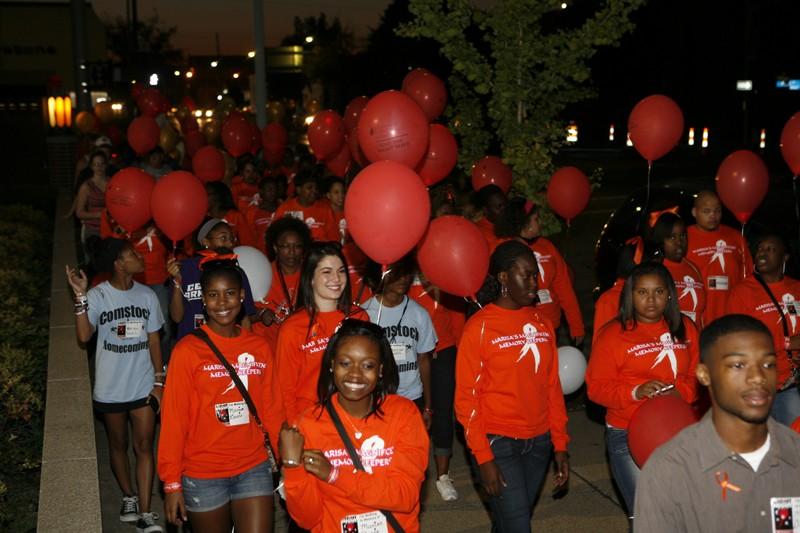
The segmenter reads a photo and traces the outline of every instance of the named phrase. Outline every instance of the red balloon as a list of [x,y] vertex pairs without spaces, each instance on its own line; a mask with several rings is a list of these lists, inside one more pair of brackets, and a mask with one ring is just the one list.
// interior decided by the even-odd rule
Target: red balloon
[[761,203],[766,195],[769,183],[769,176],[767,168],[762,159],[756,154],[748,150],[739,150],[731,154],[724,159],[718,170],[716,178],[716,188],[721,201],[736,217],[742,224],[746,223]]
[[373,260],[383,265],[388,265],[398,260],[412,250],[422,237],[428,224],[430,213],[430,202],[426,187],[414,171],[402,164],[394,161],[381,161],[370,165],[358,174],[349,189],[345,201],[345,216],[348,222],[348,229],[357,245]]
[[208,197],[204,186],[194,175],[185,171],[175,171],[166,175],[157,182],[153,190],[151,201],[152,216],[159,229],[174,242],[180,241],[197,229],[205,217],[208,207]]
[[354,131],[347,135],[346,136],[346,140],[351,154],[352,160],[356,162],[362,168],[366,167],[369,163],[359,144],[357,131]]
[[359,118],[363,109],[369,101],[368,96],[359,96],[350,101],[350,102],[345,109],[343,119],[345,131],[348,135],[357,127]]
[[351,156],[348,144],[343,144],[338,153],[326,161],[326,167],[331,173],[340,178],[344,177],[349,169],[351,162]]
[[368,159],[373,162],[384,160],[391,160],[399,162],[412,169],[416,167],[426,153],[429,138],[428,119],[420,107],[409,96],[394,90],[380,93],[371,99],[362,111],[358,125],[358,138],[361,148]]
[[[420,267],[426,278],[445,292],[463,297],[472,296],[480,289],[488,272],[490,254],[488,244],[482,233],[475,224],[460,216],[447,215],[434,219],[418,248],[417,257]],[[458,269],[452,266],[458,264]]]
[[486,156],[474,164],[472,168],[472,185],[474,190],[477,191],[487,185],[493,184],[499,187],[507,194],[511,187],[513,175],[511,168],[507,165],[497,156]]
[[133,84],[131,90],[131,97],[135,100],[136,100],[143,94],[146,89],[146,87],[141,84]]
[[800,175],[800,112],[793,115],[786,123],[782,131],[780,139],[780,146],[782,155],[787,164],[795,176]]
[[628,442],[631,455],[641,469],[654,450],[678,434],[681,430],[697,421],[695,414],[690,405],[683,401],[680,397],[672,395],[662,395],[646,401],[636,410],[631,419],[628,429]]
[[113,124],[109,124],[104,127],[103,132],[106,136],[108,136],[114,146],[121,145],[124,141],[123,133],[117,125]]
[[222,152],[213,146],[206,146],[199,149],[192,158],[192,168],[195,176],[204,182],[219,181],[225,176],[225,160]]
[[565,167],[560,169],[551,176],[546,193],[547,201],[552,210],[568,222],[583,211],[588,204],[591,192],[591,185],[585,174],[576,167]]
[[308,128],[308,140],[311,148],[317,159],[321,161],[335,156],[339,151],[344,143],[344,127],[342,119],[335,111],[329,110],[323,110],[316,114],[312,122]]
[[270,165],[278,165],[283,159],[285,154],[288,137],[286,130],[280,123],[271,123],[266,126],[262,132],[262,142],[264,150],[264,158]]
[[250,150],[252,143],[252,133],[250,125],[244,117],[238,113],[231,113],[226,119],[223,124],[221,134],[223,146],[233,157],[239,157]]
[[140,155],[146,154],[158,145],[160,134],[160,129],[154,118],[147,116],[142,116],[134,119],[130,124],[127,131],[127,135],[128,143],[135,152]]
[[657,94],[649,96],[638,102],[631,112],[628,122],[628,130],[635,149],[650,163],[664,156],[678,144],[683,133],[684,121],[682,111],[675,101],[666,96]]
[[427,186],[431,186],[440,181],[448,176],[455,166],[457,160],[458,150],[458,146],[454,137],[447,127],[439,124],[430,124],[429,143],[426,154],[420,163],[416,166],[416,171]]
[[205,136],[198,130],[194,130],[186,133],[184,137],[184,143],[187,155],[191,158],[204,146],[207,144]]
[[408,73],[405,77],[402,84],[402,91],[409,96],[421,107],[430,121],[432,121],[442,114],[447,102],[447,92],[444,82],[429,71],[423,68],[417,68]]
[[139,168],[135,167],[128,167],[114,174],[106,187],[105,196],[106,207],[111,215],[129,234],[143,226],[151,217],[151,210],[150,201],[155,182],[154,178]]
[[164,98],[158,90],[154,88],[147,88],[142,91],[140,95],[136,100],[137,105],[144,116],[154,117],[163,112],[164,104]]

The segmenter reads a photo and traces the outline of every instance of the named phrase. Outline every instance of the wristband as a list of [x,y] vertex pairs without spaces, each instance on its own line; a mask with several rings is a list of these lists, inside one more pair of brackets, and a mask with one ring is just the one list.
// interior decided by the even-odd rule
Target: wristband
[[289,459],[282,459],[282,464],[284,467],[291,468],[300,466],[300,462],[298,461],[293,460]]
[[426,406],[423,410],[423,414],[433,414],[433,410],[431,408],[427,407]]
[[338,467],[332,467],[330,471],[330,472],[326,481],[329,484],[333,484],[338,478],[338,476],[339,472]]
[[85,309],[79,309],[81,310],[76,309],[74,314],[76,315],[74,316],[79,316],[87,313],[87,309],[83,308]]
[[164,486],[164,492],[166,493],[170,493],[182,491],[182,486],[180,482],[171,482],[169,483],[165,483]]
[[156,381],[155,383],[154,381],[154,387],[159,387],[163,388],[164,387],[164,383]]

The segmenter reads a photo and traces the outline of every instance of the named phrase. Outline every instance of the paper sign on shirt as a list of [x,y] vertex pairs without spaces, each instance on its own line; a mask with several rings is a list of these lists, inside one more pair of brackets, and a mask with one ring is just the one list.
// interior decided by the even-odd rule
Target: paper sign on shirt
[[234,402],[218,404],[215,404],[215,413],[218,420],[227,426],[235,426],[249,424],[249,410],[245,401],[240,401],[238,402]]
[[549,289],[540,289],[537,291],[538,299],[539,304],[547,304],[552,303],[552,300]]
[[373,511],[373,512],[347,516],[341,520],[341,533],[388,533],[388,527],[386,517],[379,511]]
[[406,351],[406,344],[396,344],[392,343],[391,347],[394,358],[396,362],[405,362],[407,358]]
[[783,498],[770,498],[770,504],[772,520],[772,533],[800,533],[800,497],[785,497]]
[[116,333],[119,339],[135,339],[141,336],[144,326],[144,322],[140,320],[133,320],[121,323],[116,326]]
[[729,286],[728,281],[728,276],[710,276],[708,282],[708,288],[711,290],[728,290]]
[[201,314],[195,314],[194,317],[194,328],[197,329],[201,327],[205,324],[205,315]]

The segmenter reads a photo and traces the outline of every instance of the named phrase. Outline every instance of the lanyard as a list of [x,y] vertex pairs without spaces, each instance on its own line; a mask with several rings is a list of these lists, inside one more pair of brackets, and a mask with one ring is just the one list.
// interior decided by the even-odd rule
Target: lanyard
[[[285,295],[288,308],[290,315],[294,310],[295,302],[289,290],[280,266],[279,264],[277,270],[282,289]],[[295,296],[297,291],[295,286]]]
[[[400,317],[397,323],[396,327],[396,331],[400,331],[400,328],[409,303],[410,298],[407,296],[405,296],[405,303]],[[396,337],[396,333],[394,334],[390,340],[390,342],[392,345],[395,341]]]

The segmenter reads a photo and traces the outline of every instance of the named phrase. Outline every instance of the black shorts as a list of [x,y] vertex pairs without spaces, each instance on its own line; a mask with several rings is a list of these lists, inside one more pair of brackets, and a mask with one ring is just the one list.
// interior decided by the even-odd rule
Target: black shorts
[[93,401],[93,407],[96,412],[106,414],[123,413],[138,409],[148,405],[148,397],[146,397],[141,399],[128,402],[108,403]]

